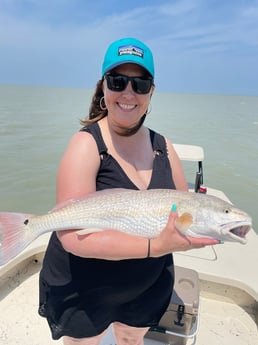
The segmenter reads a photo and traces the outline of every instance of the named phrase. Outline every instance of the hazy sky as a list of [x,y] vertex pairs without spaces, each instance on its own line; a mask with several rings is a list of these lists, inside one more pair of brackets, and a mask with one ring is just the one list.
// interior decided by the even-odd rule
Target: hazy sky
[[156,0],[102,0],[0,0],[0,84],[18,84],[92,88],[100,77],[103,54],[111,41],[127,36],[132,36],[144,41],[152,49],[155,60],[157,90],[163,92],[204,93],[258,95],[258,0]]

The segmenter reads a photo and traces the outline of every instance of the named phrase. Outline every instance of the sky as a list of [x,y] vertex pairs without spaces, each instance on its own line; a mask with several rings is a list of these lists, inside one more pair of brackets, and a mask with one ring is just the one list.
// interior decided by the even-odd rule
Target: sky
[[12,84],[80,88],[94,88],[101,75],[101,66],[104,53],[111,42],[122,37],[135,37],[145,42],[152,50],[155,62],[155,78],[156,90],[163,92],[225,94],[258,96],[258,0],[124,0],[92,0],[0,0],[0,84]]

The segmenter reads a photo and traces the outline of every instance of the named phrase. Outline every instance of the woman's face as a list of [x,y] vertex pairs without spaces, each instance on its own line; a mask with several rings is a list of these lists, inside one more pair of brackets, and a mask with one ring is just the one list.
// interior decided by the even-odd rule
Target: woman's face
[[[103,88],[105,103],[108,110],[108,119],[109,123],[112,123],[115,127],[127,129],[127,128],[131,128],[138,124],[142,117],[147,111],[151,96],[154,90],[154,86],[152,86],[149,93],[145,94],[139,94],[134,91],[131,84],[131,81],[129,81],[127,87],[122,91],[112,91],[108,89],[106,78],[103,84]],[[134,64],[124,64],[119,66],[112,71],[116,74],[120,74],[128,76],[146,76],[146,73],[144,69],[138,65]]]

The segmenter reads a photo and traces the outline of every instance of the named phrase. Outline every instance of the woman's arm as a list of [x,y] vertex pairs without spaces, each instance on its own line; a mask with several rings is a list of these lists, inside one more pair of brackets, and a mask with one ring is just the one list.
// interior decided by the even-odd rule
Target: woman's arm
[[[56,191],[57,204],[63,204],[71,199],[76,199],[96,191],[96,178],[100,163],[100,159],[96,142],[90,134],[85,132],[78,132],[72,138],[61,160],[59,167],[57,176]],[[78,236],[74,230],[58,231],[57,235],[65,250],[72,253],[77,256],[95,258],[118,260],[126,258],[143,258],[147,256],[148,246],[148,240],[137,236],[129,235],[113,230],[106,230],[102,232],[82,236]]]
[[86,132],[78,132],[71,139],[59,165],[56,184],[56,200],[57,204],[63,203],[71,199],[75,199],[96,191],[96,178],[100,163],[100,159],[97,146],[92,136]]
[[[148,249],[149,243],[148,239],[128,234],[113,230],[105,230],[102,232],[98,232],[87,235],[79,236],[73,231],[64,231],[59,233],[59,237],[62,242],[65,249],[75,255],[83,257],[113,260],[118,260],[134,258],[146,258],[148,254]],[[168,222],[166,226],[159,237],[150,240],[150,257],[158,257],[170,253],[178,251],[185,251],[190,249],[199,248],[209,245],[213,245],[219,243],[219,241],[206,238],[195,238],[183,236],[175,227],[174,223],[177,216],[177,212],[171,212]]]

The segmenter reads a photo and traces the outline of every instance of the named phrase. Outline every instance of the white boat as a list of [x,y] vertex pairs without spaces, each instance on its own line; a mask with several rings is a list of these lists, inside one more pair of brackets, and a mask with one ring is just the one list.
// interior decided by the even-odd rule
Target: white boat
[[[245,245],[230,243],[174,254],[177,284],[176,295],[168,309],[164,322],[160,324],[158,328],[148,333],[145,339],[145,345],[186,344],[190,345],[253,345],[258,344],[258,275],[256,266],[258,261],[258,237],[253,228],[247,236],[249,242]],[[46,321],[37,315],[38,301],[38,276],[49,237],[46,233],[36,240],[18,256],[0,268],[0,345],[33,345],[62,344],[62,340],[52,341]],[[199,169],[198,174],[200,184],[202,181],[202,162],[204,158],[202,147],[186,145],[175,145],[181,159],[189,161],[198,162]],[[101,344],[104,345],[115,345],[111,328]],[[229,201],[225,194],[221,191],[209,188],[207,192]]]

